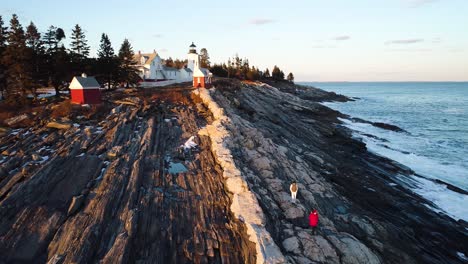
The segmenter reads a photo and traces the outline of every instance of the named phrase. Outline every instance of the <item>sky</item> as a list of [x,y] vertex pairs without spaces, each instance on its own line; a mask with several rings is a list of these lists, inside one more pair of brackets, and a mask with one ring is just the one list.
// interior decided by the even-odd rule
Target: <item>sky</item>
[[176,0],[141,0],[137,1],[119,0],[86,0],[76,1],[54,0],[0,0],[0,14],[8,25],[12,14],[16,13],[25,28],[32,20],[42,33],[51,25],[63,28],[67,36],[66,46],[74,24],[78,24],[84,29],[92,51],[91,55],[96,56],[102,32],[108,34],[115,50],[119,49],[124,37],[129,39],[135,51],[150,52],[156,50],[162,58],[186,58],[189,46],[192,41],[200,48],[207,48],[212,62],[224,62],[235,55],[248,58],[251,64],[263,69],[277,65],[286,73],[293,72],[296,81],[468,81],[468,0],[300,0],[280,1],[244,0],[226,1],[200,0],[196,1]]

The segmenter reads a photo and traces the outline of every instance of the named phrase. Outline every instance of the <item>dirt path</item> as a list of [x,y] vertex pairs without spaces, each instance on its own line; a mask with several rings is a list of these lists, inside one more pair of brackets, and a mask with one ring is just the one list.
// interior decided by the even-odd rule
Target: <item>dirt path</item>
[[[203,113],[203,108],[192,99],[188,90],[139,96],[147,101],[137,100],[137,106],[127,105],[118,106],[102,121],[79,123],[66,130],[49,129],[39,125],[30,130],[19,130],[17,135],[9,135],[0,139],[1,149],[10,153],[2,156],[0,167],[7,175],[0,175],[0,263],[24,262],[45,263],[88,263],[92,262],[121,263],[255,263],[254,246],[248,241],[244,225],[229,212],[230,198],[225,189],[220,167],[216,163],[211,153],[208,137],[196,137],[200,149],[187,155],[181,155],[177,148],[210,121],[210,117]],[[171,166],[184,166],[188,171],[170,174]]]

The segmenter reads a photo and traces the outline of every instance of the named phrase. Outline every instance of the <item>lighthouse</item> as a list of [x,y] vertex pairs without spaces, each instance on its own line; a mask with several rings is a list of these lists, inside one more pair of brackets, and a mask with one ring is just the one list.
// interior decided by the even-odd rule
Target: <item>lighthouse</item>
[[189,47],[189,52],[187,58],[188,62],[187,63],[187,68],[189,68],[193,72],[196,67],[199,67],[199,55],[196,50],[196,46],[192,41],[192,43]]

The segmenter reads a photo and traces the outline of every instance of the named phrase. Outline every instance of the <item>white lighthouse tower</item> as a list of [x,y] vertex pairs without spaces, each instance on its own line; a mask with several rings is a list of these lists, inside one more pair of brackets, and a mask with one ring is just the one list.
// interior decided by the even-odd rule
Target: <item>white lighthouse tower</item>
[[192,44],[188,47],[190,47],[187,59],[188,60],[187,67],[188,68],[192,70],[192,72],[193,72],[195,68],[199,68],[199,55],[196,50],[196,46],[192,41]]

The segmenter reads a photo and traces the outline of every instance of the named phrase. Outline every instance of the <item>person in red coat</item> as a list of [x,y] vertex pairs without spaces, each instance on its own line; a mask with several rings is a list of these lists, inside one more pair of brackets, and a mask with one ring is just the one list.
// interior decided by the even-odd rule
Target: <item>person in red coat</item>
[[317,210],[314,209],[310,214],[309,217],[309,224],[312,229],[313,234],[315,234],[318,223],[319,218]]

